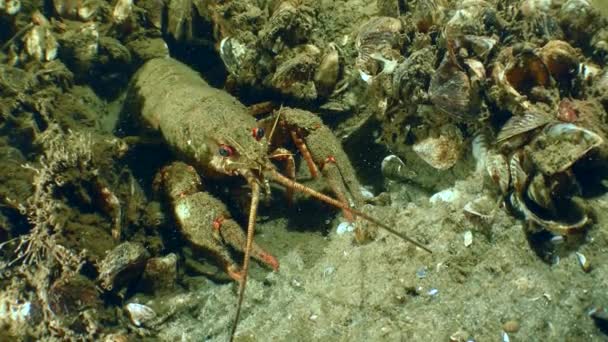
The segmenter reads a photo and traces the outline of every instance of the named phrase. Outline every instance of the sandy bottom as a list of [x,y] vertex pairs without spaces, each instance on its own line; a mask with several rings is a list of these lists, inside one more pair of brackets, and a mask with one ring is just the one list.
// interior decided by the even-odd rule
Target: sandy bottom
[[[608,305],[607,234],[604,228],[608,222],[608,196],[592,199],[590,203],[597,220],[581,244],[564,243],[555,247],[550,258],[535,252],[520,221],[507,214],[504,208],[498,208],[489,221],[483,221],[466,216],[462,209],[467,202],[481,196],[481,182],[474,176],[456,184],[457,197],[451,202],[430,203],[425,197],[407,205],[395,200],[390,207],[374,207],[370,212],[381,220],[426,243],[434,252],[429,254],[381,230],[376,240],[364,245],[355,245],[352,233],[337,235],[338,217],[327,225],[334,228],[324,237],[319,227],[300,225],[294,230],[292,220],[276,212],[259,225],[257,241],[280,258],[281,268],[278,274],[255,265],[249,280],[241,322],[237,331],[237,341],[309,341],[313,340],[346,341],[382,340],[387,341],[461,341],[495,341],[504,339],[505,329],[511,341],[606,341],[606,336],[588,315],[590,308]],[[227,341],[236,305],[236,284],[215,284],[202,277],[188,281],[193,287],[190,293],[147,303],[154,307],[170,305],[175,313],[159,329],[161,339],[167,341]],[[583,272],[574,251],[584,254],[591,263],[591,272]],[[473,233],[472,245],[464,246],[465,231]],[[390,195],[394,199],[401,197],[398,192],[409,190],[403,185]],[[317,215],[314,211],[304,215]]]

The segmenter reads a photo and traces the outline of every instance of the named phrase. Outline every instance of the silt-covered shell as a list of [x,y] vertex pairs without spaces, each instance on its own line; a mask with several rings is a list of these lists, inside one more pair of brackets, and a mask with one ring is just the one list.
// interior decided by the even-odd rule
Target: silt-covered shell
[[603,143],[603,138],[597,134],[589,130],[570,123],[558,123],[547,126],[542,133],[533,140],[527,148],[528,154],[538,169],[546,175],[552,175],[569,169],[575,162],[579,160],[588,152],[592,149],[599,146]]
[[401,42],[401,37],[400,33],[404,27],[399,19],[388,17],[373,17],[361,26],[357,35],[355,44],[358,54],[355,63],[356,67],[363,77],[368,77],[376,75],[381,71],[381,66],[378,62],[382,59],[393,60],[400,56],[399,49]]
[[133,278],[142,272],[146,260],[148,259],[149,255],[146,249],[138,243],[124,242],[116,247],[103,259],[99,265],[99,273],[98,280],[102,288],[108,290],[112,290],[116,284],[125,278]]
[[455,165],[460,158],[463,147],[463,139],[462,134],[457,127],[451,125],[447,125],[442,127],[439,135],[428,137],[414,144],[412,148],[416,154],[428,164],[434,168],[440,170],[445,170],[450,168]]

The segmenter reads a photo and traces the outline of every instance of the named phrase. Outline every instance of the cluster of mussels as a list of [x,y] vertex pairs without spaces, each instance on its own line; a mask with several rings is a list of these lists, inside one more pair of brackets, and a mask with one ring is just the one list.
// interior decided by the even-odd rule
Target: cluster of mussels
[[[608,104],[605,95],[608,71],[605,67],[607,20],[586,0],[509,2],[472,0],[449,5],[441,1],[422,1],[398,18],[387,17],[373,18],[363,28],[358,41],[367,43],[373,37],[373,43],[360,44],[357,68],[363,80],[376,88],[384,139],[396,155],[410,161],[417,157],[440,174],[448,175],[471,154],[477,159],[477,167],[505,197],[511,209],[522,216],[533,230],[544,229],[561,236],[579,231],[591,221],[581,197],[604,188],[602,181],[606,170],[606,125]],[[399,176],[416,181],[416,174],[403,171],[408,167],[392,155],[390,162],[399,162]],[[477,203],[468,204],[468,211],[483,216],[482,210],[473,208]],[[472,153],[468,153],[466,139],[472,140]]]

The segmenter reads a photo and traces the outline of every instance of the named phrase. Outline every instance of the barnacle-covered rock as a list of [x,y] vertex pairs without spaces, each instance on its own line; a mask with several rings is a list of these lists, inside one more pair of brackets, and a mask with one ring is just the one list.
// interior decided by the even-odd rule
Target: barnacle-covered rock
[[98,10],[101,4],[100,0],[53,0],[53,4],[56,14],[64,18],[69,19],[85,21],[91,20]]
[[96,62],[96,58],[99,50],[99,41],[100,35],[98,25],[94,22],[88,23],[76,23],[73,27],[60,37],[60,41],[63,49],[62,54],[65,52],[65,60],[62,56],[62,58],[74,73],[79,76],[86,76],[93,67]]
[[163,29],[163,15],[165,8],[165,0],[149,0],[147,1],[140,1],[136,4],[145,11],[145,16],[148,22],[155,28],[159,30]]
[[461,155],[463,147],[463,139],[462,134],[456,126],[451,125],[447,125],[440,128],[438,136],[431,136],[415,143],[412,147],[418,156],[434,168],[440,170],[445,170],[451,168],[459,159]]
[[578,42],[581,44],[585,44],[601,26],[603,21],[598,11],[596,11],[588,0],[566,0],[563,4],[559,11],[558,16],[561,24],[569,40]]
[[145,263],[149,256],[147,250],[138,243],[124,242],[113,249],[100,263],[98,267],[99,273],[98,280],[102,288],[109,291],[121,285],[125,282],[139,275],[143,270]]
[[409,104],[423,102],[427,97],[427,91],[432,76],[435,71],[436,55],[435,49],[431,47],[426,47],[415,51],[403,62],[398,64],[393,74],[392,83],[392,97],[405,103]]

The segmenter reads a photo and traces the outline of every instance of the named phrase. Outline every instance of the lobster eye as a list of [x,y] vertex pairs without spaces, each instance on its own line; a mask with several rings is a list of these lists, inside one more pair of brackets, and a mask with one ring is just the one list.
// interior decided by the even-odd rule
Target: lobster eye
[[264,137],[265,131],[263,128],[259,127],[254,127],[252,130],[252,136],[258,141],[262,139]]
[[234,154],[234,150],[230,146],[223,144],[219,146],[219,150],[218,151],[221,156],[225,157],[229,157],[233,155]]

